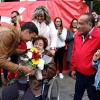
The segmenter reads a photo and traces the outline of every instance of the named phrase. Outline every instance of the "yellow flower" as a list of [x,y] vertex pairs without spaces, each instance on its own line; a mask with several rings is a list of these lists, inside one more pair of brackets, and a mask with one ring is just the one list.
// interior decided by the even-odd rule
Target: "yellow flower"
[[30,51],[33,51],[31,52],[35,51],[37,53],[38,52],[37,48],[33,47],[32,47]]
[[38,59],[39,60],[32,59],[32,63],[35,65],[38,65],[40,60]]

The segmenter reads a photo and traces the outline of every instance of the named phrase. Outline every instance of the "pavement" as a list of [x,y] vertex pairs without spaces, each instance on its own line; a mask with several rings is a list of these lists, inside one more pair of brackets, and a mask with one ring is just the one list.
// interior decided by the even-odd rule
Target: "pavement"
[[[75,84],[75,80],[68,75],[68,73],[65,73],[64,75],[64,79],[59,79],[61,78],[57,77],[59,83],[60,89],[60,100],[73,100],[73,98],[75,91],[74,93]],[[82,100],[89,100],[87,96],[87,95],[86,91],[83,96]]]
[[[74,93],[75,81],[75,80],[71,78],[68,74],[69,73],[64,73],[64,78],[62,79],[59,78],[59,76],[57,76],[58,84],[59,82],[60,94],[60,99],[58,100],[73,100]],[[86,92],[85,92],[83,97],[82,100],[89,100],[87,96]],[[0,90],[0,98],[1,96],[2,89],[5,87],[1,87]]]

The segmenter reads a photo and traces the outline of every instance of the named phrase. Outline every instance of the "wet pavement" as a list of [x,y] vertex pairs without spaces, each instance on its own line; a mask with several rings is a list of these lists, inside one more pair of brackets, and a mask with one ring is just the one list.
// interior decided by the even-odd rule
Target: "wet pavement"
[[[66,74],[65,72],[64,77],[65,78],[61,79],[57,76],[58,81],[60,89],[60,100],[73,100],[74,92],[75,80],[70,77],[69,76],[67,72]],[[83,100],[89,100],[86,93],[84,93],[84,95],[82,99]],[[0,88],[0,98],[1,96],[1,92],[3,88],[4,87]]]

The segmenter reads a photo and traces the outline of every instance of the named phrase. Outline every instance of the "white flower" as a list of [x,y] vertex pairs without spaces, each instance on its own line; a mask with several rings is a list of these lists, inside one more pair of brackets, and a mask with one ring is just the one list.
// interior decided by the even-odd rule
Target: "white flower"
[[44,60],[42,59],[41,58],[38,65],[37,65],[40,70],[43,70],[44,68]]
[[28,61],[28,58],[24,58],[24,61]]
[[28,58],[25,58],[20,56],[20,60],[24,61],[28,61]]
[[22,62],[25,58],[20,56],[20,60],[22,60]]
[[32,52],[27,52],[26,57],[27,55],[29,59],[30,58],[31,60],[32,56]]

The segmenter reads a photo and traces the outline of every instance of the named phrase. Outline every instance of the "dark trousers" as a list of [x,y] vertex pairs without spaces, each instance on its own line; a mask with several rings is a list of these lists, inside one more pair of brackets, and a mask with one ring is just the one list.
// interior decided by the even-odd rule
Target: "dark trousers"
[[[3,68],[4,78],[7,78],[8,72],[5,68],[4,70]],[[2,81],[1,72],[1,68],[0,70],[0,88],[2,85]]]
[[86,88],[87,91],[87,95],[88,93],[89,100],[97,100],[96,97],[96,91],[94,85],[93,87],[94,82],[95,74],[94,75],[86,76],[76,71],[76,78],[75,91],[74,99],[72,100],[82,100],[82,97],[85,91]]
[[[18,95],[18,82],[16,82],[12,84],[5,87],[2,91],[2,100],[13,100],[17,99]],[[23,97],[22,100],[40,100],[40,95],[39,97],[35,97],[31,91],[30,87],[29,86],[28,84],[27,87],[27,88]]]
[[96,92],[97,100],[100,100],[100,90],[96,90]]
[[0,88],[2,86],[2,82],[1,73],[0,71]]
[[62,73],[63,67],[63,62],[64,50],[65,50],[64,47],[57,49],[56,54],[55,52],[54,60],[56,64],[57,67],[57,61],[58,59],[59,67],[59,72]]
[[69,70],[72,71],[72,67],[69,60],[68,62],[67,60],[68,64]]
[[3,68],[4,78],[7,78],[8,74],[8,72],[5,68],[4,70]]

